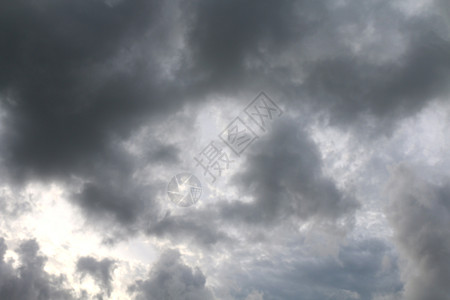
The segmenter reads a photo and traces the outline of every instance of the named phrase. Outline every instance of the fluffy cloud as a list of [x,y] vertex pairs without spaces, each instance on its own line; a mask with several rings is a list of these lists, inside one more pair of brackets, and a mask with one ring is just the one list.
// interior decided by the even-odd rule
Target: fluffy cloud
[[10,261],[6,261],[4,256],[7,248],[3,237],[0,241],[0,298],[5,299],[30,300],[53,299],[75,299],[72,288],[67,288],[66,279],[64,275],[56,276],[48,274],[44,269],[47,258],[39,254],[39,246],[35,240],[24,241],[17,250],[20,260],[20,267],[16,268],[12,265]]
[[99,285],[103,289],[106,296],[110,297],[112,291],[112,287],[113,273],[115,266],[115,261],[106,258],[99,261],[92,257],[88,256],[79,258],[77,264],[77,271],[81,274],[82,278],[87,275],[90,275]]
[[139,280],[129,289],[131,294],[135,294],[135,299],[146,299],[150,300],[155,299],[205,300],[214,299],[212,293],[205,285],[206,279],[200,269],[193,269],[182,262],[179,251],[175,250],[166,250],[152,268],[148,279],[144,280]]

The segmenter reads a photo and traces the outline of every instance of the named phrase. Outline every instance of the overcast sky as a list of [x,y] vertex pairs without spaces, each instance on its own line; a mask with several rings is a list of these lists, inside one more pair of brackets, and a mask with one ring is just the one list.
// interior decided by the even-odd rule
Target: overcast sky
[[[0,3],[0,299],[35,300],[57,299],[290,300],[354,299],[367,300],[450,300],[450,4],[449,0],[246,0],[163,0],[13,0]],[[177,173],[194,175],[202,187],[192,206],[171,202],[171,181]]]

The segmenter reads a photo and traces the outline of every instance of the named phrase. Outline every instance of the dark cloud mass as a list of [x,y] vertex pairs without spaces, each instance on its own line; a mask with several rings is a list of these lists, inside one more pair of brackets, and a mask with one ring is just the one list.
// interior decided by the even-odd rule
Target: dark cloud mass
[[[60,299],[89,298],[89,291],[77,292],[63,276],[58,277],[43,270],[47,259],[34,239],[21,244],[18,250],[19,268],[6,258],[6,244],[17,232],[17,239],[36,233],[36,238],[65,250],[70,241],[54,241],[70,224],[48,235],[42,233],[46,224],[31,224],[49,216],[60,206],[43,207],[46,200],[64,199],[77,214],[77,232],[95,232],[110,250],[120,243],[143,238],[156,249],[179,247],[195,256],[202,270],[189,267],[194,263],[181,260],[180,250],[165,251],[145,279],[132,278],[127,296],[139,299],[357,299],[390,300],[449,299],[449,194],[445,173],[438,183],[420,178],[424,170],[413,170],[403,166],[394,171],[387,188],[388,208],[382,208],[386,200],[374,191],[381,191],[389,179],[380,173],[403,160],[430,161],[428,169],[446,163],[448,129],[428,118],[426,134],[418,131],[394,140],[399,143],[393,154],[387,145],[407,126],[413,127],[420,123],[411,120],[433,109],[442,120],[447,119],[450,88],[450,2],[445,0],[414,1],[304,0],[190,0],[186,1],[134,0],[18,0],[0,2],[0,211],[4,240],[0,240],[0,299]],[[216,186],[204,184],[204,197],[197,206],[182,210],[165,201],[167,181],[178,172],[190,170],[194,153],[215,126],[222,126],[228,114],[239,114],[249,99],[263,89],[286,111],[238,160],[237,167]],[[103,291],[96,298],[116,298],[115,286],[129,286],[114,279],[117,257],[97,258],[76,253],[75,272],[83,278],[90,276]],[[339,249],[333,258],[291,251],[292,240],[307,249],[312,235],[326,248]],[[411,147],[422,142],[421,138],[432,143],[422,146],[423,154]],[[437,147],[441,157],[433,157]]]
[[355,121],[364,122],[364,113],[378,117],[383,122],[386,129],[392,130],[393,122],[418,111],[434,98],[449,92],[450,50],[450,43],[432,31],[420,29],[419,33],[411,34],[411,47],[406,51],[405,55],[393,63],[378,65],[347,55],[325,59],[312,65],[306,81],[306,86],[314,99],[325,102],[333,112],[331,123],[342,123],[347,124]]
[[247,60],[253,59],[270,64],[270,56],[281,52],[285,47],[301,41],[304,36],[312,31],[314,27],[319,25],[321,19],[325,17],[327,13],[324,9],[324,1],[316,1],[312,4],[305,1],[248,1],[244,2],[234,0],[225,2],[213,1],[196,1],[193,8],[195,16],[192,23],[192,28],[189,33],[189,44],[192,48],[195,65],[199,72],[205,73],[212,87],[219,90],[228,86],[241,88],[242,81],[252,84],[252,76],[258,75],[265,79],[263,74],[258,74],[258,70],[246,67]]
[[[365,122],[367,115],[375,117],[378,122],[377,130],[391,130],[395,121],[417,112],[430,101],[449,92],[450,42],[446,21],[437,12],[432,14],[435,18],[416,16],[409,19],[393,8],[391,1],[346,1],[340,5],[330,1],[231,1],[223,2],[199,1],[195,9],[197,13],[189,39],[194,55],[195,66],[204,72],[210,86],[217,90],[242,89],[244,84],[250,87],[262,85],[281,90],[293,107],[308,101],[316,109],[327,111],[334,125],[360,124]],[[352,47],[351,41],[362,48],[366,38],[374,40],[358,54]],[[406,47],[401,55],[395,56],[398,47]],[[365,31],[371,30],[373,36],[367,36]],[[382,59],[383,51],[389,58]]]
[[0,87],[2,94],[2,108],[7,114],[3,123],[10,129],[5,132],[5,163],[14,176],[21,178],[25,176],[44,176],[67,175],[85,173],[87,166],[108,152],[110,142],[123,137],[142,122],[152,110],[163,108],[169,95],[153,88],[156,83],[151,78],[150,56],[146,58],[148,69],[142,70],[145,66],[135,66],[141,58],[133,58],[130,63],[120,62],[132,56],[131,49],[141,40],[156,18],[161,5],[156,1],[123,1],[112,8],[100,1],[78,1],[44,1],[40,3],[29,1],[19,1],[1,4],[1,39],[0,56],[2,68],[0,78]]
[[73,292],[70,288],[67,288],[67,283],[64,275],[56,276],[48,274],[44,269],[47,258],[39,254],[39,246],[35,240],[30,240],[23,242],[17,250],[21,263],[20,267],[16,268],[12,266],[11,262],[5,260],[5,254],[7,247],[3,238],[0,241],[0,254],[1,258],[0,265],[0,299],[6,299],[29,300],[58,299],[75,299]]
[[[107,151],[112,138],[123,138],[152,115],[176,104],[176,100],[190,100],[189,95],[204,97],[213,92],[231,93],[263,85],[297,96],[289,102],[294,108],[309,98],[312,104],[328,110],[333,123],[346,123],[363,118],[367,114],[379,117],[384,125],[420,109],[430,100],[448,91],[450,61],[448,36],[438,30],[444,24],[442,19],[431,20],[418,17],[408,20],[392,9],[387,1],[376,1],[372,4],[352,2],[338,6],[326,1],[194,1],[182,5],[184,16],[171,25],[161,21],[161,12],[171,9],[156,1],[121,1],[113,7],[99,1],[45,1],[38,3],[23,0],[2,4],[1,12],[0,85],[2,96],[2,108],[7,114],[3,122],[7,128],[3,143],[5,163],[14,176],[52,176],[86,172],[84,168]],[[374,62],[361,55],[355,55],[344,42],[346,35],[341,32],[348,27],[368,26],[369,20],[373,23],[375,34],[382,30],[399,32],[400,38],[405,41],[406,52],[393,62]],[[170,31],[163,26],[174,26],[187,23],[186,44],[181,53],[174,81],[163,78],[159,66],[161,47],[171,48]],[[306,47],[314,47],[319,38],[333,45],[323,45],[334,52],[317,49],[324,56],[315,58]],[[302,83],[279,82],[288,73],[301,73]],[[382,38],[376,46],[395,47]],[[284,65],[285,56],[290,57],[292,64]],[[387,22],[385,15],[397,21]],[[300,95],[305,99],[297,104]],[[145,57],[140,51],[149,53]]]
[[248,204],[236,202],[231,205],[225,205],[222,211],[224,217],[231,219],[240,218],[250,223],[270,223],[274,221],[279,222],[292,216],[305,220],[316,217],[320,219],[336,219],[355,210],[358,206],[358,201],[338,190],[332,180],[322,173],[320,155],[316,146],[303,129],[298,126],[294,121],[286,119],[278,124],[270,134],[255,145],[254,150],[248,156],[244,170],[233,179],[241,189],[254,198],[254,202]]
[[77,271],[81,274],[82,278],[87,275],[90,275],[99,285],[103,289],[105,293],[109,298],[112,291],[112,287],[111,283],[115,266],[115,261],[106,258],[99,261],[92,257],[87,256],[79,258],[77,264]]

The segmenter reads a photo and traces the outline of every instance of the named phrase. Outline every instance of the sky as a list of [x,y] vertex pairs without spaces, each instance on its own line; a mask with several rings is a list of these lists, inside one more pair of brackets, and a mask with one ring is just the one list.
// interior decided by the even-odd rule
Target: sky
[[240,300],[441,300],[450,299],[450,50],[450,2],[446,0],[247,0],[169,0],[18,0],[0,2],[0,299],[35,300],[57,299]]

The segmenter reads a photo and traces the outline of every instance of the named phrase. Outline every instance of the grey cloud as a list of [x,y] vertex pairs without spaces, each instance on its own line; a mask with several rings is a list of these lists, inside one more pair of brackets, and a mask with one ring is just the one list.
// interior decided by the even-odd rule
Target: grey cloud
[[192,7],[193,15],[188,38],[190,49],[193,53],[193,60],[194,70],[204,76],[208,88],[230,92],[231,88],[243,89],[242,83],[251,84],[253,78],[264,79],[264,68],[257,70],[245,67],[248,59],[257,59],[270,65],[272,55],[276,58],[277,54],[283,51],[283,47],[290,46],[294,41],[298,42],[307,33],[311,33],[327,13],[324,7],[324,1],[317,1],[313,3],[306,1],[277,1],[273,0],[263,1],[238,1],[234,0],[225,2],[217,1],[194,1]]
[[79,191],[74,192],[69,195],[71,203],[75,205],[75,208],[79,208],[85,217],[88,225],[93,225],[102,229],[103,238],[105,243],[112,244],[120,240],[126,239],[144,228],[149,224],[155,223],[161,208],[156,196],[163,192],[165,183],[161,183],[152,179],[150,183],[140,183],[133,180],[132,172],[128,172],[124,169],[117,168],[109,163],[103,166],[103,170],[94,172],[88,177],[86,182],[82,184]]
[[450,235],[448,230],[450,221],[450,186],[446,178],[438,185],[430,183],[419,177],[413,169],[405,165],[400,165],[394,171],[387,189],[390,203],[386,211],[393,228],[395,240],[403,259],[402,267],[405,281],[404,298],[408,300],[429,299],[447,299],[450,292],[448,284],[450,277]]
[[[436,97],[445,96],[449,91],[450,46],[446,20],[439,12],[440,8],[433,4],[430,10],[435,14],[423,14],[407,17],[395,9],[391,1],[348,1],[337,4],[333,1],[229,1],[225,2],[199,1],[193,7],[193,14],[188,42],[193,55],[194,71],[205,75],[201,87],[205,86],[216,92],[231,93],[235,91],[265,87],[279,91],[292,108],[300,108],[308,104],[314,112],[328,112],[332,125],[360,129],[361,125],[367,130],[366,122],[369,115],[374,120],[371,134],[389,133],[397,121],[418,112]],[[390,58],[379,59],[380,53],[393,53]],[[351,48],[356,45],[363,48],[359,54]]]
[[[56,181],[69,189],[67,195],[82,211],[91,223],[108,223],[113,235],[127,235],[134,232],[159,210],[155,199],[158,193],[157,183],[150,178],[146,184],[135,183],[132,178],[135,170],[147,163],[176,164],[179,160],[177,147],[156,139],[152,140],[144,157],[134,157],[120,144],[144,125],[151,125],[158,119],[165,119],[157,115],[178,105],[176,99],[186,99],[177,89],[178,81],[162,77],[160,58],[172,45],[176,29],[170,29],[175,23],[168,23],[161,17],[173,13],[174,5],[164,4],[158,1],[122,1],[110,7],[101,1],[82,0],[77,2],[48,0],[38,3],[31,1],[22,0],[12,3],[0,4],[0,97],[0,104],[2,111],[1,152],[2,182],[26,185],[31,179],[47,183]],[[81,181],[81,187],[71,189]]]
[[185,242],[194,244],[201,247],[205,250],[215,249],[221,245],[231,246],[236,241],[228,235],[226,231],[221,228],[221,220],[217,218],[217,211],[208,209],[205,209],[181,215],[173,215],[170,210],[161,218],[149,223],[146,229],[147,234],[156,236],[162,238],[168,238],[177,243]]
[[331,112],[331,123],[348,125],[356,122],[363,123],[369,116],[377,116],[382,123],[376,128],[387,133],[387,129],[392,130],[394,123],[406,116],[416,113],[431,101],[437,97],[445,95],[449,92],[450,48],[450,43],[430,29],[417,28],[421,30],[411,37],[410,46],[404,55],[397,60],[395,64],[389,63],[380,65],[347,55],[343,55],[326,59],[310,64],[305,86],[311,98],[323,103]]
[[163,110],[170,106],[170,93],[157,81],[158,71],[152,69],[154,57],[150,54],[144,58],[127,49],[137,46],[146,47],[142,41],[150,28],[156,22],[161,5],[158,1],[123,1],[111,8],[100,1],[45,1],[38,3],[24,0],[1,4],[1,39],[0,54],[2,68],[0,78],[1,105],[6,114],[2,124],[7,128],[3,135],[2,153],[11,177],[22,180],[37,176],[41,179],[69,176],[75,174],[82,176],[90,164],[107,152],[112,142],[128,136],[132,130],[139,126],[155,111]]
[[84,184],[80,193],[74,196],[76,203],[80,205],[83,210],[88,217],[94,219],[98,216],[101,216],[105,219],[109,219],[125,226],[135,223],[141,212],[145,207],[145,203],[147,199],[142,199],[143,195],[138,194],[132,191],[124,191],[117,187],[106,183],[99,185],[95,183],[87,183]]
[[342,216],[351,215],[359,205],[357,201],[337,188],[332,180],[324,175],[321,168],[321,159],[317,147],[304,130],[297,125],[295,121],[286,118],[280,121],[268,135],[263,137],[248,152],[244,168],[233,178],[233,182],[241,189],[244,195],[253,196],[253,202],[247,203],[237,201],[221,205],[221,214],[225,219],[240,220],[250,223],[265,223],[269,225],[284,221],[291,217],[307,220],[312,218],[328,220],[336,220]]
[[67,283],[64,275],[56,276],[48,274],[44,269],[46,257],[39,255],[39,246],[35,240],[30,240],[23,242],[17,250],[17,252],[20,258],[21,266],[16,269],[12,266],[10,262],[4,260],[4,256],[7,249],[4,239],[0,239],[0,254],[1,258],[0,265],[0,299],[30,300],[39,300],[50,299],[52,300],[75,299],[73,292],[70,288],[67,288]]
[[356,299],[367,300],[386,297],[397,297],[402,288],[402,284],[397,264],[397,255],[393,248],[383,240],[375,239],[365,239],[361,240],[349,240],[347,245],[341,247],[336,257],[312,255],[308,255],[301,251],[301,247],[285,247],[282,252],[274,253],[270,256],[259,256],[254,253],[241,253],[236,255],[233,260],[225,262],[223,268],[224,272],[220,275],[221,281],[230,283],[228,287],[232,299],[243,299],[254,290],[260,291],[264,295],[263,299],[272,300],[302,299],[307,300],[332,299]]
[[323,174],[321,157],[317,147],[304,128],[300,128],[294,120],[284,116],[275,125],[272,131],[263,137],[245,152],[245,162],[240,171],[231,178],[229,183],[239,189],[240,197],[251,196],[252,202],[245,202],[241,199],[223,199],[210,206],[180,214],[172,214],[170,210],[162,217],[149,223],[146,229],[147,234],[171,239],[177,243],[186,242],[193,242],[204,249],[216,249],[216,247],[231,247],[239,242],[226,229],[233,228],[239,231],[240,235],[246,242],[265,239],[265,234],[256,227],[273,228],[299,222],[313,222],[330,225],[335,229],[338,221],[345,231],[351,228],[354,214],[359,207],[358,201],[344,191],[338,189],[332,179]]
[[166,250],[161,256],[159,260],[153,265],[148,279],[136,281],[134,285],[129,287],[129,292],[134,295],[134,299],[144,299],[148,300],[159,299],[201,300],[214,299],[211,291],[205,285],[206,279],[200,269],[193,269],[183,263],[178,250]]
[[[430,13],[407,17],[394,9],[389,1],[325,1],[196,1],[163,3],[159,1],[125,0],[109,6],[100,1],[19,1],[0,3],[0,54],[1,162],[3,181],[27,184],[29,180],[63,183],[73,204],[81,209],[89,224],[100,224],[106,240],[113,242],[119,237],[125,238],[142,230],[156,237],[209,246],[232,246],[227,229],[249,225],[249,232],[255,227],[274,226],[291,221],[336,221],[353,216],[359,204],[322,173],[322,163],[317,147],[304,130],[304,124],[323,116],[340,129],[361,131],[360,137],[389,132],[403,118],[417,113],[434,99],[448,95],[450,59],[448,25],[444,12],[449,6],[443,0],[431,5]],[[118,146],[145,124],[151,125],[188,104],[198,104],[215,96],[232,96],[252,93],[262,87],[279,94],[286,107],[295,113],[306,107],[312,112],[302,120],[285,120],[249,151],[243,167],[231,182],[254,201],[248,204],[237,200],[183,215],[169,214],[160,217],[161,207],[155,200],[164,188],[152,173],[145,184],[135,178],[136,169],[147,163],[175,166],[180,160],[179,146],[160,139],[151,142],[144,157],[136,157]],[[284,280],[254,284],[254,290],[265,290],[268,298],[295,299],[300,294],[312,299],[330,296],[322,291],[344,291],[337,298],[356,294],[367,300],[379,293],[397,292],[399,284],[394,271],[392,277],[379,271],[380,256],[388,250],[374,244],[342,248],[357,257],[354,261],[341,252],[342,265],[330,262],[299,262],[287,278],[277,273],[278,265],[266,261],[266,268],[254,268],[255,274],[274,273]],[[432,200],[439,213],[414,201],[427,197],[411,197],[406,186],[393,184],[393,204],[390,213],[400,249],[408,261],[407,266],[423,275],[419,279],[406,274],[406,296],[421,295],[412,285],[423,287],[422,293],[432,287],[437,299],[439,290],[447,291],[443,279],[448,279],[444,255],[435,249],[448,249],[445,227],[447,206],[443,200]],[[161,258],[147,280],[137,282],[133,288],[138,298],[168,296],[189,299],[212,299],[203,274],[184,265],[176,253],[168,252]],[[18,297],[40,294],[44,297],[70,298],[70,292],[59,289],[57,280],[42,270],[43,260],[31,241],[21,251],[24,268],[17,270],[7,263],[2,262],[2,293],[12,293]],[[446,199],[447,188],[436,188],[432,199]],[[316,285],[313,291],[305,283],[300,291],[294,288],[298,281]],[[365,29],[372,33],[370,45],[364,45]],[[363,48],[360,54],[352,50],[354,43]],[[411,232],[416,221],[424,227]],[[366,283],[371,280],[377,283],[372,288]],[[393,43],[402,50],[391,49]],[[391,287],[384,279],[395,282]],[[410,215],[399,215],[405,209]]]
[[[74,178],[81,178],[87,183],[73,197],[87,215],[111,218],[129,229],[141,216],[144,194],[151,195],[149,210],[158,211],[158,206],[154,202],[155,190],[138,187],[127,178],[138,164],[124,153],[115,153],[114,147],[145,123],[161,119],[192,101],[200,101],[214,94],[232,95],[264,86],[280,91],[290,110],[296,110],[310,103],[316,112],[329,112],[333,124],[353,124],[352,119],[364,123],[367,113],[381,120],[379,126],[389,126],[398,119],[418,111],[431,99],[445,93],[448,80],[448,40],[440,27],[443,20],[431,21],[428,17],[401,18],[386,1],[359,4],[354,1],[337,7],[329,1],[195,1],[172,5],[149,1],[136,0],[122,1],[111,7],[99,1],[46,1],[39,3],[22,0],[1,6],[0,79],[1,106],[4,112],[1,149],[5,174],[20,181],[31,179],[69,182]],[[294,169],[286,160],[278,162],[270,154],[258,153],[250,157],[250,169],[240,177],[249,184],[260,185],[256,208],[225,206],[223,215],[233,216],[234,212],[248,220],[256,220],[259,212],[264,220],[283,216],[276,210],[289,211],[302,218],[308,218],[308,214],[335,216],[352,208],[331,182],[318,173],[320,161],[314,151],[298,155],[290,148],[283,153],[300,169]],[[393,23],[405,41],[406,52],[394,63],[375,63],[362,56],[351,55],[340,30],[343,25],[364,26],[368,16],[376,29],[383,28],[385,13],[397,21]],[[156,143],[149,156],[149,160],[177,164],[179,152],[174,146]],[[178,59],[173,65],[172,76],[165,76],[161,70],[166,52]],[[255,168],[267,159],[272,164],[261,167],[281,178],[267,178]],[[287,143],[286,147],[302,146],[303,142],[294,137],[296,145],[277,136],[273,143]],[[313,41],[322,41],[335,52],[324,51]],[[302,79],[295,84],[287,75],[302,73]],[[319,180],[312,182],[306,172],[314,172]],[[125,169],[123,177],[114,175],[117,168]],[[269,200],[281,194],[280,203]],[[385,40],[380,40],[376,46],[383,49]],[[301,176],[299,187],[292,176]],[[164,21],[161,16],[170,16],[171,22]],[[176,6],[184,13],[176,16]],[[175,47],[179,39],[183,46]],[[267,142],[268,151],[274,151]]]
[[90,275],[98,284],[102,289],[106,295],[106,296],[110,297],[112,291],[112,287],[113,273],[115,267],[116,261],[112,260],[106,258],[99,261],[92,257],[88,256],[79,258],[77,264],[77,271],[81,274],[82,278],[87,275]]
[[180,161],[180,151],[176,146],[172,145],[157,145],[157,148],[147,154],[150,161],[152,161],[160,163],[172,163],[172,164],[181,162]]

